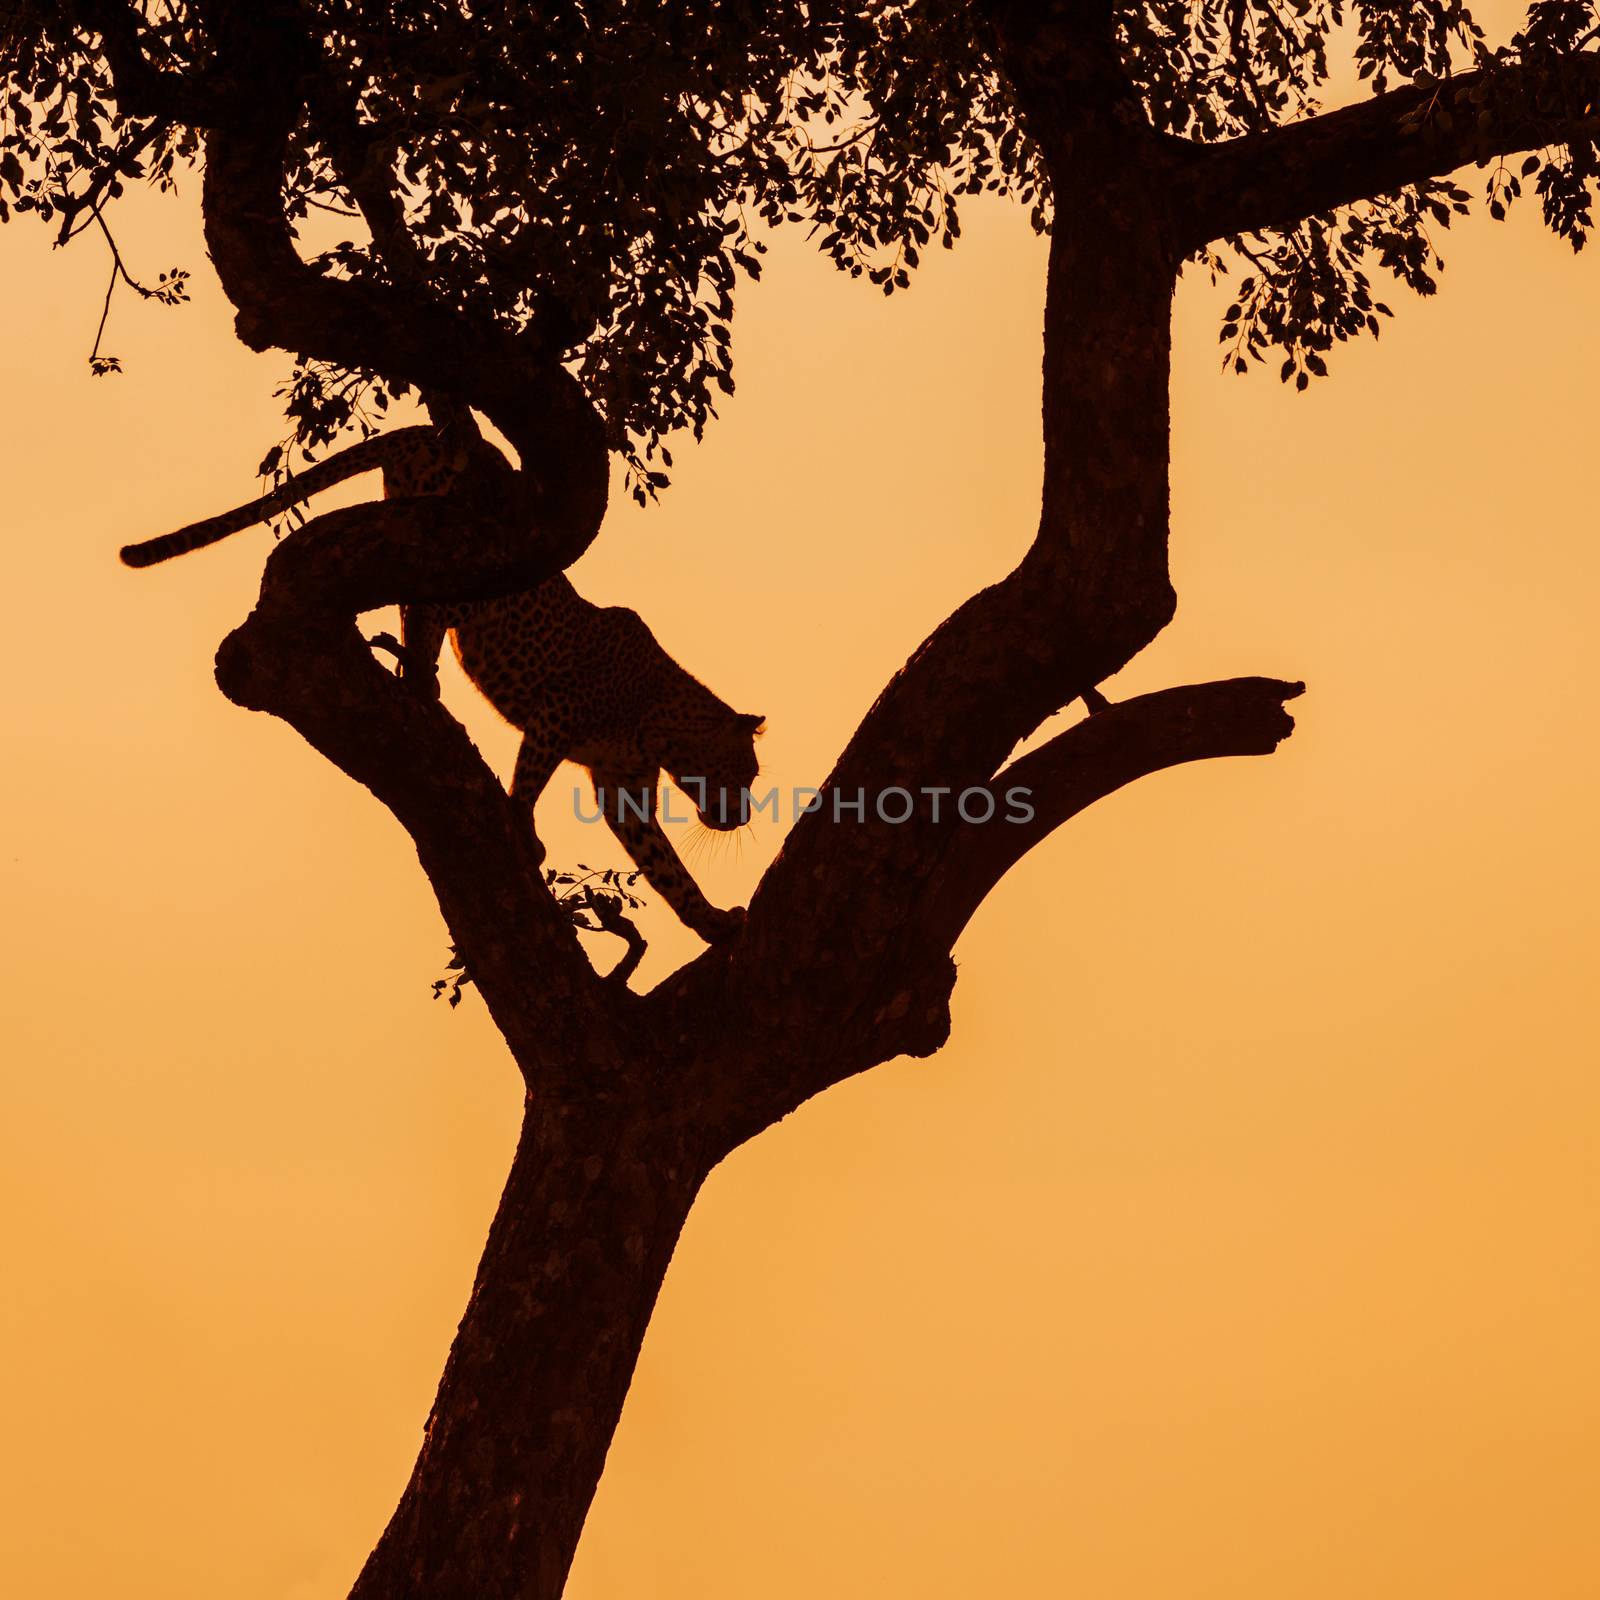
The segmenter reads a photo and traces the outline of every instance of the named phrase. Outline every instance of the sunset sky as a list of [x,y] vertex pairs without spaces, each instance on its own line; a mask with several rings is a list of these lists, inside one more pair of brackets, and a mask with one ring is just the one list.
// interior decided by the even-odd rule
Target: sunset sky
[[[1531,209],[1452,230],[1441,297],[1386,294],[1400,315],[1305,394],[1218,371],[1220,292],[1190,277],[1176,305],[1172,554],[1179,618],[1108,693],[1252,672],[1306,680],[1294,735],[1273,758],[1205,764],[1147,779],[1079,818],[1005,880],[960,943],[952,1042],[932,1061],[896,1061],[815,1101],[714,1172],[680,1242],[569,1585],[569,1600],[780,1600],[1072,1596],[1087,1600],[1591,1600],[1600,1590],[1600,1061],[1594,1016],[1600,904],[1595,381],[1600,362],[1600,262],[1551,238]],[[283,422],[271,392],[289,363],[237,345],[186,196],[129,202],[118,239],[135,272],[194,268],[195,304],[168,312],[119,296],[106,342],[127,372],[95,381],[85,368],[108,265],[92,237],[54,254],[37,226],[0,229],[8,312],[0,355],[10,615],[4,634],[0,1204],[6,1217],[0,1355],[10,1379],[0,1484],[0,1589],[28,1600],[318,1600],[343,1595],[404,1485],[517,1133],[521,1082],[475,995],[453,1013],[429,998],[449,941],[410,844],[393,819],[280,723],[230,706],[211,681],[214,646],[248,610],[270,536],[261,529],[149,573],[119,567],[116,548],[246,500]],[[680,661],[738,707],[767,714],[763,773],[781,787],[817,783],[885,679],[960,599],[1013,564],[1037,522],[1043,245],[1020,212],[990,204],[892,301],[835,273],[790,232],[739,300],[736,394],[657,510],[615,507],[573,580],[591,600],[635,606]],[[743,904],[784,831],[768,820],[692,860],[714,902]],[[540,809],[552,861],[621,864],[619,847],[571,818],[576,769],[563,767]],[[516,742],[450,665],[445,693],[502,774]],[[646,984],[700,947],[653,905]]]

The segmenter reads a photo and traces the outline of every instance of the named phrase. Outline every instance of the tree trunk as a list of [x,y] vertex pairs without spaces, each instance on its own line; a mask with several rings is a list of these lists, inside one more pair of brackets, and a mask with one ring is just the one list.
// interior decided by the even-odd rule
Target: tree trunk
[[1091,683],[1117,670],[1149,643],[1171,618],[1176,601],[1168,575],[1171,313],[1179,256],[1163,217],[1165,195],[1123,170],[1107,186],[1064,197],[1072,209],[1059,218],[1051,239],[1044,335],[1043,384],[1044,475],[1040,538],[1024,564],[1043,568],[1064,607],[1057,623],[1085,655]]
[[558,1600],[618,1420],[651,1312],[681,1227],[706,1171],[671,1123],[617,1097],[599,1097],[585,1107],[529,1101],[513,1165],[446,1368],[417,1463],[399,1506],[356,1582],[352,1600]]
[[[1173,217],[1174,176],[1165,147],[1119,126],[1096,140],[1043,74],[1038,123],[1062,116],[1043,352],[1044,491],[1038,537],[1019,567],[960,607],[895,677],[841,756],[828,787],[864,803],[858,823],[811,815],[794,828],[752,900],[743,932],[642,997],[596,979],[543,886],[528,824],[444,709],[378,670],[354,626],[354,613],[385,600],[495,593],[545,577],[587,546],[604,505],[604,439],[579,427],[515,438],[519,449],[591,447],[568,500],[527,470],[527,504],[402,503],[327,514],[286,541],[268,564],[259,608],[219,653],[219,681],[238,702],[280,715],[387,804],[412,835],[460,951],[531,1088],[520,1142],[408,1486],[352,1592],[357,1600],[559,1600],[674,1245],[704,1176],[723,1155],[834,1082],[899,1054],[930,1055],[948,1034],[952,944],[975,905],[1028,844],[1097,796],[1173,761],[1271,748],[1289,727],[1280,705],[1295,685],[1213,686],[1117,709],[1090,735],[1062,733],[1025,772],[1049,779],[1037,832],[990,848],[946,806],[891,823],[872,804],[889,787],[953,795],[997,781],[1016,742],[1134,656],[1165,626],[1174,605],[1166,564],[1170,305],[1183,244]],[[288,291],[250,298],[251,207],[217,179],[206,202],[215,254],[238,267],[229,293],[276,328],[315,301]],[[404,318],[390,331],[373,312],[372,340],[390,332],[427,375],[454,360]],[[327,331],[346,337],[361,306],[321,283]],[[473,347],[456,377],[466,398],[485,396],[486,347]],[[277,167],[246,149],[242,179]],[[567,391],[549,383],[548,409],[559,421]]]

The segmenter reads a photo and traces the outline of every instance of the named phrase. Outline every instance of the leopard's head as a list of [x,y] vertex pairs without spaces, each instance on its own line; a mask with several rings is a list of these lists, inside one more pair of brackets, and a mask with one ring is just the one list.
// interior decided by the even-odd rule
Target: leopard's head
[[693,715],[672,730],[662,765],[695,804],[701,823],[717,831],[735,830],[749,819],[749,794],[760,768],[753,742],[765,727],[762,715],[738,713],[720,706]]

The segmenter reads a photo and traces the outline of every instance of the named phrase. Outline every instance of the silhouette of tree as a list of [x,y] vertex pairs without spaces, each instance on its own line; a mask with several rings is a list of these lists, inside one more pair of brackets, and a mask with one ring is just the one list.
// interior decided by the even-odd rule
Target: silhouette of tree
[[[1270,752],[1292,728],[1283,706],[1300,685],[1256,678],[1172,688],[1109,707],[1094,687],[1146,647],[1174,612],[1167,567],[1169,312],[1182,266],[1240,274],[1221,333],[1227,363],[1270,360],[1299,386],[1324,373],[1333,344],[1380,328],[1372,274],[1433,292],[1439,231],[1469,200],[1447,175],[1476,162],[1496,217],[1532,182],[1552,230],[1581,246],[1597,167],[1598,8],[1546,0],[1506,45],[1490,49],[1459,0],[924,0],[921,4],[607,0],[531,6],[488,0],[19,0],[3,25],[0,214],[34,212],[67,240],[92,228],[111,247],[110,286],[181,300],[183,271],[143,284],[118,254],[107,211],[135,178],[167,184],[202,158],[205,239],[245,345],[299,358],[288,406],[301,449],[320,448],[408,389],[479,409],[513,445],[520,467],[496,493],[366,505],[317,517],[273,549],[255,611],[220,647],[217,680],[236,703],[278,715],[392,810],[413,837],[458,949],[528,1084],[523,1135],[409,1485],[355,1587],[359,1597],[559,1595],[669,1256],[701,1181],[723,1156],[825,1088],[899,1054],[930,1055],[948,1035],[953,942],[995,883],[1050,831],[1129,781],[1183,761]],[[1038,536],[1014,572],[961,605],[884,688],[755,893],[743,929],[641,996],[598,980],[543,878],[529,828],[451,715],[380,667],[355,627],[356,613],[392,602],[486,597],[529,587],[575,560],[599,530],[615,453],[645,499],[664,485],[672,430],[701,431],[731,379],[729,324],[736,273],[758,271],[757,223],[802,222],[839,266],[893,293],[932,242],[953,243],[963,197],[986,190],[1015,195],[1051,233],[1043,346],[1043,490]],[[1368,96],[1326,113],[1318,99],[1337,51],[1352,52]],[[1079,696],[1093,713],[1018,760],[1015,745]],[[320,212],[346,213],[354,239],[310,255],[300,238]],[[1002,826],[966,820],[1017,787],[1031,791],[1032,820]]]

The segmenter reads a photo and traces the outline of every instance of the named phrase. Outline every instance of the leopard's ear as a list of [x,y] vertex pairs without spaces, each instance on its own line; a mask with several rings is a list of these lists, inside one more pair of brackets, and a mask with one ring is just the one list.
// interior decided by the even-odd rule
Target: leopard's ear
[[737,717],[738,725],[742,730],[750,733],[753,737],[761,735],[765,730],[765,716],[758,714],[739,713]]

